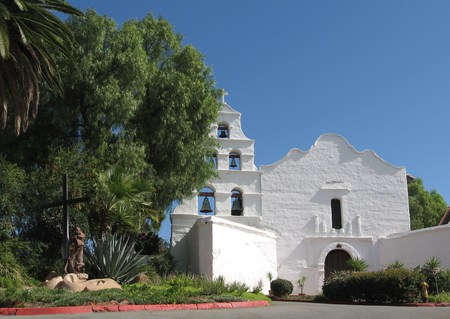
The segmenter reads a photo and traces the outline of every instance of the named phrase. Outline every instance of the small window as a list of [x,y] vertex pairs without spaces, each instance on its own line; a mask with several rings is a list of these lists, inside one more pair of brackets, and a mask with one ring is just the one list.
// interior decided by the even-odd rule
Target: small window
[[243,214],[243,205],[242,194],[241,192],[237,190],[233,190],[231,196],[231,215],[234,216],[242,216]]
[[341,201],[338,199],[332,199],[331,201],[332,221],[332,228],[337,229],[342,229],[342,220],[341,205]]
[[241,169],[241,165],[240,156],[239,154],[235,152],[231,152],[229,155],[229,170],[239,170]]
[[201,215],[215,215],[215,202],[214,191],[207,187],[203,187],[198,195],[198,205],[199,209],[198,214]]
[[227,125],[225,124],[220,124],[218,127],[217,133],[217,137],[222,139],[229,138],[229,129]]

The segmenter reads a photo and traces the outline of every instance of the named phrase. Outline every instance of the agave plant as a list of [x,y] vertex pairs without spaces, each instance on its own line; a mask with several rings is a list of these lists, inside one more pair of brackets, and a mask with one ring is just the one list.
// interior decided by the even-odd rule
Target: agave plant
[[404,269],[405,267],[404,268],[404,263],[399,260],[395,260],[387,266],[386,269]]
[[96,273],[100,278],[111,278],[120,283],[128,283],[136,277],[140,273],[140,269],[147,263],[147,257],[139,254],[141,252],[136,252],[133,244],[128,237],[125,237],[114,234],[115,235],[110,235],[101,240],[97,239],[92,239],[92,248],[86,247],[85,252],[88,261]]
[[352,258],[347,261],[347,264],[350,270],[356,272],[363,272],[367,270],[368,268],[368,266],[365,260],[358,258]]

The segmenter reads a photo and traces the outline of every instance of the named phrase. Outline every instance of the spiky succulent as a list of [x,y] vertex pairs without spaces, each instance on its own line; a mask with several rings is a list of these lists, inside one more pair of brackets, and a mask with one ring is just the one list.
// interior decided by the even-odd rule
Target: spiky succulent
[[114,234],[115,235],[110,235],[103,239],[92,239],[92,246],[87,245],[85,251],[87,259],[90,264],[96,273],[96,275],[102,278],[111,278],[122,284],[127,283],[134,279],[139,274],[141,269],[147,262],[147,257],[142,255],[135,251],[133,244],[128,237],[121,236]]

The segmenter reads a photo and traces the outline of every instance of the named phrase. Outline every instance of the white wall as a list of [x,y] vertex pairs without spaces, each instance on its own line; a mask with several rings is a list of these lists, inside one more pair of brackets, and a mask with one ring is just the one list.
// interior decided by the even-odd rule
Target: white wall
[[275,277],[277,273],[276,260],[276,239],[274,234],[251,227],[232,222],[216,217],[203,217],[198,220],[186,236],[187,242],[186,248],[187,258],[187,262],[185,271],[206,275],[215,278],[222,275],[228,283],[236,281],[247,284],[251,290],[257,286],[262,279],[264,292],[267,293],[270,285],[265,275],[270,271]]
[[274,234],[251,227],[217,218],[211,218],[213,233],[213,269],[214,277],[221,275],[225,278],[227,282],[237,281],[245,283],[252,289],[257,286],[260,280],[263,282],[263,291],[267,294],[270,285],[266,275],[270,271],[275,277],[277,274],[276,239]]
[[450,240],[450,224],[422,229],[404,233],[390,235],[385,239],[379,240],[379,255],[378,266],[381,268],[391,263],[396,260],[402,261],[406,267],[414,267],[418,265],[423,265],[424,262],[431,257],[436,257],[440,259],[442,268],[450,268],[450,250],[449,246]]

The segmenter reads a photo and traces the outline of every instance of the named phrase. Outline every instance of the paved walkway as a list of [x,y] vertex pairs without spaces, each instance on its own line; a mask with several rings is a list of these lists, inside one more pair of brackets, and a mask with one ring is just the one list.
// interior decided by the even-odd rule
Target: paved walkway
[[450,307],[405,307],[383,306],[368,306],[340,305],[309,303],[279,302],[274,302],[272,306],[266,307],[231,309],[199,310],[166,311],[148,312],[128,312],[100,313],[42,316],[12,316],[9,318],[45,319],[51,318],[82,319],[173,319],[204,319],[208,318],[221,319],[331,319],[443,319],[450,319]]

